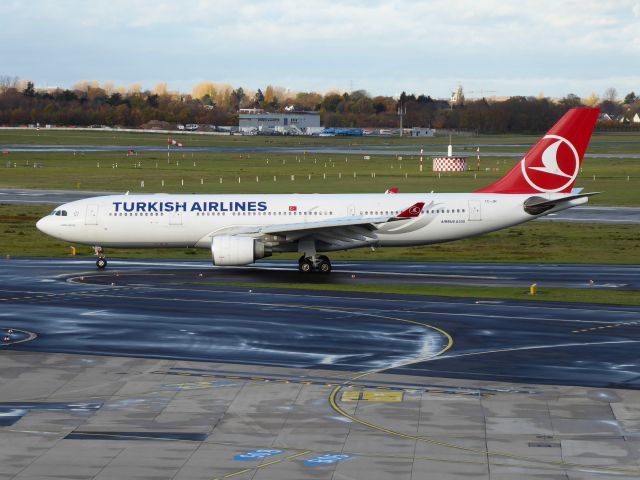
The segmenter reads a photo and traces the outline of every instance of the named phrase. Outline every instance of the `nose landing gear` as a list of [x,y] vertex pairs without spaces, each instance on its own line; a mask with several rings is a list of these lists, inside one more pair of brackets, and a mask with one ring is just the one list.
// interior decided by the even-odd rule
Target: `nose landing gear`
[[107,261],[105,257],[103,248],[99,246],[94,246],[94,251],[96,256],[98,257],[96,261],[96,267],[101,270],[107,267]]
[[332,268],[331,262],[328,257],[324,255],[316,255],[309,257],[303,256],[298,260],[299,266],[299,271],[305,273],[315,271],[325,274],[331,273]]

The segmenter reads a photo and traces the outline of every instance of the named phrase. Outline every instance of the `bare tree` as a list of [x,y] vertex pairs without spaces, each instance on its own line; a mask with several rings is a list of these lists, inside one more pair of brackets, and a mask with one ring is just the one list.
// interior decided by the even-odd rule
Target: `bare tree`
[[603,95],[603,100],[605,101],[616,102],[618,94],[616,89],[612,87],[611,87],[607,89],[606,89]]
[[17,76],[0,75],[0,93],[5,93],[8,89],[13,88],[17,88],[18,83],[19,79]]

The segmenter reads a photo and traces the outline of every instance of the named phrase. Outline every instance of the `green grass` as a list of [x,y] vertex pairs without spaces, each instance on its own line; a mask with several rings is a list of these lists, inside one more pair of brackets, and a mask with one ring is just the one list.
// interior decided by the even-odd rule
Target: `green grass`
[[[567,224],[563,223],[536,221],[485,235],[449,243],[418,247],[400,248],[359,249],[331,254],[333,260],[446,261],[569,263],[640,264],[640,225]],[[35,222],[53,208],[47,205],[0,205],[0,256],[63,256],[68,254],[70,244],[53,239],[35,229]],[[107,254],[112,257],[143,257],[210,259],[209,250],[157,249],[108,249]],[[92,256],[91,247],[76,245],[79,256]],[[273,257],[283,259],[296,259],[296,254],[284,254]]]
[[[502,176],[514,163],[515,159],[493,158],[481,158],[481,170],[438,175],[430,171],[430,162],[425,158],[423,172],[419,171],[419,157],[405,154],[400,161],[395,155],[376,155],[365,161],[362,155],[346,155],[271,153],[172,153],[169,164],[165,152],[142,152],[131,158],[122,153],[93,152],[81,153],[13,153],[3,157],[4,162],[0,164],[0,187],[70,190],[193,193],[359,193],[383,192],[390,187],[398,187],[401,192],[469,192],[490,184]],[[591,191],[604,192],[589,201],[594,205],[640,205],[640,160],[618,159],[586,159],[576,185]]]
[[[9,152],[0,164],[0,187],[146,192],[197,193],[305,193],[383,192],[390,187],[399,187],[402,192],[467,192],[486,186],[504,175],[517,159],[482,156],[479,171],[440,175],[432,173],[429,156],[423,159],[423,172],[419,172],[420,158],[416,155],[373,155],[366,162],[358,152],[345,155],[280,153],[237,153],[185,152],[174,149],[168,164],[166,152],[142,152],[130,158],[122,152]],[[397,148],[435,147],[444,151],[449,138],[350,137],[290,137],[189,135],[175,133],[187,146],[234,147],[238,148],[326,146],[357,147],[369,145],[388,145]],[[591,191],[605,192],[591,199],[592,205],[640,205],[640,160],[619,158],[598,159],[586,158],[576,185]],[[105,145],[166,145],[166,134],[89,131],[26,130],[0,130],[0,144]],[[640,153],[640,133],[594,133],[589,153]],[[501,144],[483,149],[494,152],[525,152],[526,147],[512,145],[530,145],[538,141],[539,135],[487,135],[476,137],[459,137],[453,143],[474,145]],[[475,147],[460,147],[456,150],[470,153],[470,168],[476,168]]]
[[187,285],[226,286],[253,288],[286,289],[317,291],[413,295],[480,299],[550,301],[585,303],[593,304],[640,305],[640,296],[637,291],[595,289],[545,288],[538,289],[536,295],[530,295],[528,289],[508,287],[437,286],[385,285],[365,285],[282,283],[246,283],[186,282]]

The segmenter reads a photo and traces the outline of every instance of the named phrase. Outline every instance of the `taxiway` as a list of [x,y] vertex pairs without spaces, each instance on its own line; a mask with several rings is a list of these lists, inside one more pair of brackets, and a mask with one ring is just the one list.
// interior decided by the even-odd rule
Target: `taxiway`
[[[237,479],[464,479],[545,478],[596,479],[637,478],[640,473],[640,431],[637,420],[640,397],[640,365],[637,361],[640,326],[640,308],[611,306],[325,293],[232,286],[237,282],[309,281],[285,262],[267,262],[261,268],[220,269],[201,262],[111,260],[108,272],[95,272],[89,259],[1,259],[0,272],[0,479],[82,478],[100,480],[120,478]],[[594,273],[602,288],[638,288],[640,267],[623,267],[456,264],[337,262],[331,282],[362,281],[405,277],[411,282],[449,281],[482,284],[498,281],[527,282],[534,276],[545,282],[586,285],[587,273]]]
[[[636,365],[640,325],[640,308],[631,307],[477,300],[365,294],[345,294],[227,286],[244,282],[264,283],[285,282],[379,283],[392,280],[399,284],[526,285],[534,279],[541,285],[637,289],[640,285],[640,267],[630,266],[597,267],[588,265],[536,266],[476,264],[439,264],[363,262],[337,263],[331,276],[303,276],[287,262],[271,262],[260,268],[213,268],[202,262],[111,261],[109,271],[96,273],[85,260],[2,260],[0,298],[5,326],[35,332],[39,338],[13,347],[18,350],[115,355],[361,371],[384,368],[400,374],[501,381],[640,388],[640,366]],[[428,358],[455,339],[456,350],[424,363],[415,359]]]

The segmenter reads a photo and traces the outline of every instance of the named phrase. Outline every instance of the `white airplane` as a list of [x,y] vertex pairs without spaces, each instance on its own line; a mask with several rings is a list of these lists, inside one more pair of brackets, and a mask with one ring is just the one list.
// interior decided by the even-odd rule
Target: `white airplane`
[[96,264],[101,269],[107,265],[103,247],[139,248],[190,247],[211,249],[214,264],[228,266],[246,265],[278,252],[299,252],[299,271],[331,272],[329,257],[318,253],[365,247],[391,246],[402,247],[447,242],[510,227],[545,215],[586,203],[593,193],[583,193],[573,187],[598,116],[599,109],[582,108],[569,110],[551,129],[506,175],[494,183],[473,193],[456,193],[368,194],[176,195],[172,194],[99,196],[64,204],[37,222],[37,228],[48,235],[70,242],[94,246],[98,258]]

